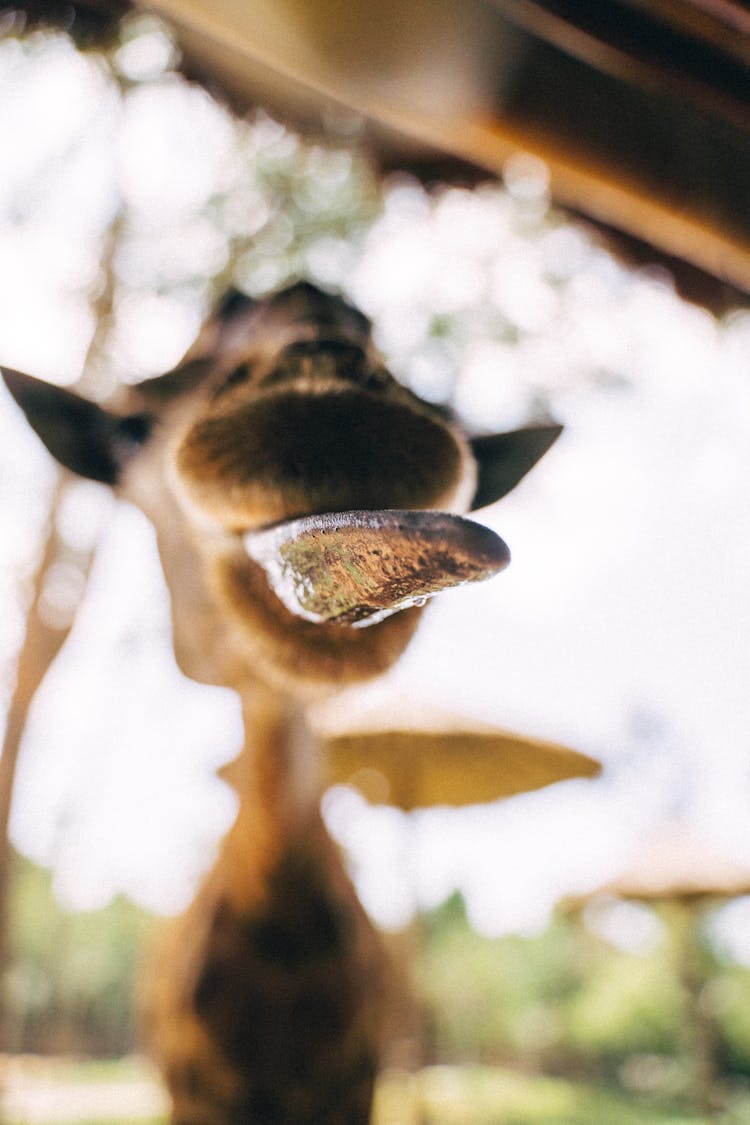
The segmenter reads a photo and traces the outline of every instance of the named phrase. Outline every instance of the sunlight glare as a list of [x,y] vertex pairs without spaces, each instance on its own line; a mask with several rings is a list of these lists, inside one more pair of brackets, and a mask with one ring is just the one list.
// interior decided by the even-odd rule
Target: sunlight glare
[[583,916],[586,927],[592,932],[623,952],[639,956],[644,956],[654,952],[667,936],[665,926],[651,908],[643,904],[615,899],[595,899],[584,908]]

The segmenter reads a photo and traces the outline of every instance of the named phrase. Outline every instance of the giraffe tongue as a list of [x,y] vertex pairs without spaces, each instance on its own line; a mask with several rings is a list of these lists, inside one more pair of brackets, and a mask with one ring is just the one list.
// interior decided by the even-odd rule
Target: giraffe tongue
[[491,577],[506,567],[511,557],[504,541],[485,526],[454,515],[432,511],[365,510],[311,515],[245,533],[243,540],[247,553],[264,568],[275,594],[293,614],[316,623],[338,623],[356,626],[370,625],[408,606],[419,605],[442,590]]

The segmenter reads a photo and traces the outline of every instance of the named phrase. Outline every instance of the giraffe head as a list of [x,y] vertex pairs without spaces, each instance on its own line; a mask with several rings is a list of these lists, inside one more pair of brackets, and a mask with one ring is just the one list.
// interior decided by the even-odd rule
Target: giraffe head
[[142,509],[153,523],[172,600],[176,656],[186,674],[203,681],[238,686],[258,678],[300,691],[353,682],[383,671],[397,659],[412,636],[421,611],[413,604],[446,586],[494,573],[508,562],[507,548],[493,533],[457,515],[493,501],[514,486],[556,438],[560,427],[539,427],[470,442],[444,413],[418,399],[391,376],[373,347],[368,319],[341,299],[302,282],[259,302],[232,293],[205,327],[195,346],[175,371],[129,388],[107,408],[18,372],[4,370],[6,385],[53,456],[72,472],[107,484]]

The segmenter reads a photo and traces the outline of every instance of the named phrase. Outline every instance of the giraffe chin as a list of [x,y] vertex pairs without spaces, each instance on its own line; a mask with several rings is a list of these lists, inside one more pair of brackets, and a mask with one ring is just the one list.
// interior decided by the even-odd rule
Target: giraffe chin
[[335,622],[316,623],[302,618],[291,612],[274,591],[262,566],[250,558],[241,546],[214,559],[210,577],[213,592],[228,618],[232,620],[243,662],[256,678],[306,698],[314,698],[336,689],[361,682],[386,672],[401,655],[414,635],[423,609],[415,606],[395,612],[365,629]]

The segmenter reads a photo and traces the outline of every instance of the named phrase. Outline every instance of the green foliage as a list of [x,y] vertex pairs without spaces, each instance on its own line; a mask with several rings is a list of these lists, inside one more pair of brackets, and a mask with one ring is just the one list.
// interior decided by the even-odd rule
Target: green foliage
[[52,892],[50,873],[26,859],[17,855],[10,907],[10,967],[7,975],[8,1039],[18,1050],[86,1050],[95,1054],[116,1054],[131,1049],[135,1034],[133,988],[144,940],[154,923],[150,916],[122,896],[103,909],[84,913],[68,912],[57,903]]
[[[356,255],[356,247],[378,213],[380,193],[370,164],[356,153],[308,145],[276,124],[261,118],[248,125],[236,124],[242,175],[218,205],[216,218],[226,231],[238,225],[253,234],[235,234],[233,241],[234,277],[239,285],[251,293],[261,293],[303,275],[341,284]],[[254,231],[258,213],[266,217],[262,225]]]
[[560,1044],[566,1032],[563,1016],[568,998],[575,995],[581,984],[583,967],[577,955],[577,936],[574,928],[560,919],[544,934],[533,941],[516,935],[494,940],[480,937],[468,926],[462,898],[458,893],[426,921],[426,938],[420,973],[421,992],[431,1018],[436,1056],[441,1059],[458,1058],[484,1059],[515,1053],[533,1056]]
[[600,956],[577,995],[571,999],[567,1014],[567,1028],[570,1042],[585,1053],[620,1056],[633,1052],[672,1052],[679,1035],[684,1006],[682,991],[673,973],[665,970],[663,958],[657,955],[647,957],[608,951],[608,956]]
[[723,965],[717,973],[710,977],[701,995],[701,1004],[721,1031],[727,1067],[750,1076],[750,973],[744,968],[734,965]]
[[[626,1072],[629,1059],[663,1060],[663,1088],[681,1086],[684,1091],[689,1080],[691,1008],[678,928],[666,929],[667,936],[646,952],[626,953],[587,930],[580,916],[558,916],[544,933],[530,940],[514,935],[489,940],[471,930],[460,895],[455,895],[426,919],[418,982],[435,1061],[465,1060],[504,1062],[554,1073],[585,1073],[610,1078]],[[748,1073],[750,1054],[750,973],[743,968],[718,962],[705,942],[695,950],[696,994],[693,1000],[713,1031],[717,1071],[735,1082]]]

